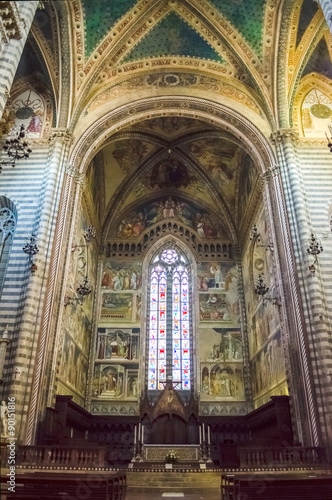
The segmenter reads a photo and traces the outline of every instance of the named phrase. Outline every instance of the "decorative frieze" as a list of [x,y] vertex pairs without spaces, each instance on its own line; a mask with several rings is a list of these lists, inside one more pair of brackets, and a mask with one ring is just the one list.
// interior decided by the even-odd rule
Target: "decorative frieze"
[[106,402],[91,405],[91,413],[94,415],[135,415],[139,414],[139,403],[131,403],[121,402],[116,403]]

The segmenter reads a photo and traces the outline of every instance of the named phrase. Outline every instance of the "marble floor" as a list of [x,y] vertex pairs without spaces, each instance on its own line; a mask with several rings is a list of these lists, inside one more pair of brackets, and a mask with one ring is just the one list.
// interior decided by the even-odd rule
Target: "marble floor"
[[192,500],[221,500],[220,491],[214,490],[209,489],[205,491],[201,491],[197,493],[193,492],[188,492],[179,490],[178,492],[169,492],[165,489],[155,490],[136,490],[133,488],[129,488],[127,491],[127,495],[126,500]]

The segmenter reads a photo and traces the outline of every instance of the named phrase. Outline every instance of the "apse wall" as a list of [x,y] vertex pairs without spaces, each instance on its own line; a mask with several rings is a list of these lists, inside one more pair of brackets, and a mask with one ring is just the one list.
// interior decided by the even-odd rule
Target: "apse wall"
[[[148,297],[149,279],[147,256],[148,243],[145,251],[131,253],[131,248],[137,249],[137,244],[131,243],[136,240],[127,235],[128,247],[123,243],[115,244],[116,238],[111,239],[99,268],[100,287],[98,293],[98,327],[95,337],[92,355],[94,360],[94,371],[91,389],[91,413],[121,415],[139,414],[139,399],[146,389],[147,351],[147,342],[146,318],[149,311]],[[243,368],[243,350],[241,309],[239,295],[241,272],[228,244],[223,246],[219,239],[220,252],[212,254],[208,251],[205,257],[197,254],[183,236],[175,235],[173,231],[174,217],[167,217],[162,221],[166,226],[160,236],[164,237],[166,232],[175,241],[179,238],[179,244],[194,256],[195,264],[191,270],[190,287],[192,291],[191,316],[194,355],[192,362],[193,377],[192,381],[194,393],[198,394],[200,406],[199,410],[202,415],[238,415],[247,413],[248,409],[247,401],[248,393],[244,383]],[[121,223],[117,231],[124,235]]]
[[271,396],[288,394],[284,357],[283,336],[279,312],[279,306],[274,304],[269,300],[265,300],[255,293],[255,284],[259,276],[263,277],[270,289],[266,297],[275,297],[279,292],[275,285],[274,254],[270,247],[264,246],[270,244],[270,233],[264,209],[262,205],[256,213],[254,220],[260,235],[259,241],[252,240],[248,234],[242,262],[247,327],[249,344],[250,372],[252,388],[253,404],[256,409],[269,401]]
[[[83,198],[78,211],[78,216],[75,222],[75,230],[71,252],[68,280],[66,288],[65,303],[61,331],[57,375],[55,390],[55,395],[73,395],[73,401],[83,407],[85,406],[89,369],[89,359],[94,319],[93,312],[94,296],[96,288],[96,281],[98,260],[97,255],[97,243],[95,238],[87,244],[83,233],[91,224],[90,216]],[[76,288],[85,280],[83,279],[87,276],[92,286],[92,293],[81,299]]]

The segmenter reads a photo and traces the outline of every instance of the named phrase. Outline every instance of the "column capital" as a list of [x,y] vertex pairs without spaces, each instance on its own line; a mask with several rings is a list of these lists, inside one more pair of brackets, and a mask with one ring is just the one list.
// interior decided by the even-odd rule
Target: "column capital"
[[70,144],[71,143],[73,139],[72,134],[68,129],[64,128],[52,128],[50,133],[49,140],[50,142],[54,142],[59,141],[63,143],[66,143]]
[[73,164],[72,163],[68,163],[66,166],[65,170],[65,174],[68,176],[72,177],[75,182],[76,183],[82,185],[85,177],[84,173],[80,172],[78,168]]
[[275,132],[272,133],[270,137],[271,142],[274,146],[275,145],[279,143],[293,142],[295,143],[297,142],[299,138],[297,130],[293,129],[294,128],[290,128],[288,129],[280,129]]

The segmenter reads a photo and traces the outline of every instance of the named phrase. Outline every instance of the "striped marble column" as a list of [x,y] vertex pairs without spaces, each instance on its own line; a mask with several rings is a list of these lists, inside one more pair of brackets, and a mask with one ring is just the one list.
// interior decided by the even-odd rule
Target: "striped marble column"
[[22,416],[17,426],[17,437],[21,442],[26,440],[27,433],[33,434],[38,399],[43,389],[43,379],[47,356],[48,340],[47,336],[48,322],[44,323],[45,314],[50,315],[52,310],[52,303],[46,300],[50,296],[47,292],[50,285],[50,267],[55,231],[64,176],[65,165],[69,147],[70,137],[66,130],[56,130],[51,137],[51,145],[47,160],[44,164],[44,175],[41,185],[39,202],[36,208],[34,233],[36,233],[40,252],[34,257],[34,263],[38,266],[35,275],[29,276],[24,293],[24,299],[22,303],[22,311],[16,328],[17,332],[15,349],[11,363],[13,367],[12,378],[7,377],[6,393],[16,397],[16,404],[17,412]]
[[[283,129],[272,135],[272,141],[276,147],[277,156],[281,169],[281,184],[278,177],[274,177],[274,189],[276,193],[280,222],[278,238],[283,243],[280,252],[280,257],[283,264],[283,285],[285,297],[287,301],[288,315],[286,319],[289,325],[290,336],[287,340],[290,357],[290,369],[293,373],[291,382],[290,393],[295,410],[295,414],[298,436],[303,445],[310,446],[317,446],[320,442],[317,422],[318,418],[316,409],[317,404],[312,362],[308,339],[313,326],[307,320],[311,313],[311,302],[318,303],[320,298],[314,294],[314,290],[308,290],[307,276],[310,272],[305,273],[305,269],[308,265],[306,250],[308,236],[310,231],[308,213],[301,175],[294,146],[297,138],[295,132],[291,129]],[[301,373],[301,380],[297,375]],[[311,300],[308,301],[308,292]]]
[[17,33],[15,34],[15,38],[11,38],[10,31],[7,40],[3,40],[2,49],[0,52],[0,66],[1,70],[0,75],[0,117],[1,119],[6,103],[7,99],[10,95],[10,91],[19,62],[29,33],[34,16],[36,10],[39,2],[36,0],[31,1],[17,2],[10,2],[11,6],[4,12],[0,12],[3,25],[7,21],[5,17],[7,12],[11,17],[15,17],[15,23],[17,26]]
[[319,0],[319,2],[323,11],[324,15],[325,18],[330,30],[330,31],[332,35],[332,1],[330,0]]
[[[313,233],[323,246],[323,251],[318,257],[316,275],[313,279],[309,278],[310,287],[316,287],[316,295],[319,295],[319,308],[313,303],[312,317],[307,319],[315,322],[314,335],[311,340],[310,347],[315,364],[314,370],[316,390],[320,393],[323,406],[320,410],[320,427],[326,430],[329,442],[329,446],[332,452],[332,385],[329,375],[332,371],[332,346],[331,342],[332,334],[331,314],[332,308],[332,264],[331,260],[332,250],[332,234],[330,228],[330,220],[332,208],[332,156],[324,140],[302,140],[297,146],[297,152],[303,180]],[[315,259],[310,255],[310,263]]]

